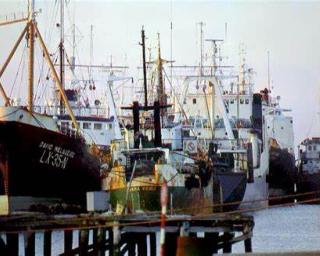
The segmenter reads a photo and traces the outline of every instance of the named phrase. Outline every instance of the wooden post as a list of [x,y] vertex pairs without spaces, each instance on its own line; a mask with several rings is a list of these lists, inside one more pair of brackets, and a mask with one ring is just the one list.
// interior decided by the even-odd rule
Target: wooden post
[[94,255],[101,256],[105,255],[105,250],[104,246],[105,242],[105,230],[103,228],[99,228],[93,233],[94,237],[96,233],[96,240],[93,236],[94,247],[96,251],[96,254]]
[[133,233],[126,232],[127,237],[126,240],[127,246],[128,256],[135,256],[136,254],[137,234]]
[[98,230],[99,229],[96,228],[92,229],[92,240],[93,244],[96,244],[98,241]]
[[6,245],[1,236],[0,237],[0,255],[9,255],[7,249]]
[[136,254],[143,256],[147,256],[148,252],[147,251],[147,246],[146,235],[143,233],[139,233],[141,234],[137,234],[136,236],[138,235],[137,239],[138,241],[138,253]]
[[108,241],[109,253],[108,255],[112,256],[114,254],[113,241],[113,232],[112,228],[109,228],[108,231]]
[[120,230],[118,225],[114,225],[113,228],[113,256],[119,256],[120,254],[120,245],[119,247],[120,243],[121,235]]
[[232,243],[231,245],[230,241],[233,237],[234,235],[232,233],[226,232],[223,235],[223,253],[232,253]]
[[90,231],[83,229],[85,230],[79,230],[79,252],[80,250],[79,254],[80,256],[84,255],[88,255],[88,232]]
[[251,238],[247,238],[249,239],[244,240],[245,252],[247,253],[248,251],[248,253],[252,252],[252,242]]
[[17,233],[9,233],[6,235],[7,241],[7,245],[8,255],[18,255],[19,243],[19,234]]
[[52,232],[48,230],[44,232],[44,256],[51,256],[51,252],[52,236]]
[[157,254],[156,239],[156,233],[151,233],[149,234],[150,242],[150,256],[156,256]]
[[67,255],[72,249],[73,237],[73,231],[71,230],[65,230],[64,233],[64,251]]
[[177,247],[177,240],[178,234],[176,233],[167,233],[165,239],[165,250],[166,256],[174,256],[176,255]]
[[218,251],[217,245],[218,246],[219,233],[205,233],[205,239],[207,239],[209,246],[210,244],[211,250],[211,254],[217,253]]
[[26,232],[25,234],[24,232],[24,237],[25,251],[25,255],[28,256],[30,255],[31,256],[35,255],[35,232]]

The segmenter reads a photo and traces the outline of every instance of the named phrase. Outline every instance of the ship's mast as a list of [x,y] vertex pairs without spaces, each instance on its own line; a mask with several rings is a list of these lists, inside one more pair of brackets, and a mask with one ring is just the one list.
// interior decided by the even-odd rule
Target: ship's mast
[[[207,39],[205,40],[212,43],[212,66],[213,64],[212,72],[212,76],[216,78],[218,83],[218,85],[220,85],[220,81],[218,79],[216,75],[217,73],[217,59],[220,59],[220,56],[218,56],[218,49],[217,42],[223,42],[223,40],[219,39]],[[209,112],[208,115],[211,127],[212,139],[214,139],[215,132],[215,98],[216,98],[214,86],[210,86],[211,90],[211,116]],[[208,112],[210,108],[210,107],[208,107]]]
[[269,93],[271,91],[270,82],[270,53],[271,52],[267,51],[267,55],[268,67],[268,87]]
[[[93,82],[92,73],[93,56],[93,25],[90,25],[90,56],[89,71],[89,78],[90,84]],[[111,59],[111,64],[112,62],[112,57]]]
[[143,62],[143,70],[144,86],[144,91],[145,107],[149,106],[148,105],[148,101],[147,96],[148,95],[147,90],[147,82],[146,71],[146,67],[145,50],[145,32],[143,26],[142,29],[141,33],[142,41],[140,45],[142,46]]
[[157,92],[158,96],[158,100],[160,103],[160,105],[164,104],[165,97],[165,93],[163,81],[163,76],[162,71],[163,65],[163,61],[161,57],[160,40],[160,33],[158,33],[158,58],[157,62],[158,80],[158,87]]
[[75,32],[76,34],[76,28],[75,23],[73,23],[72,28],[72,50],[71,65],[71,71],[74,72],[75,70],[75,57],[76,41],[76,37]]
[[206,24],[201,21],[200,23],[199,21],[200,29],[200,76],[203,76],[203,26]]
[[[59,45],[60,59],[60,81],[63,89],[65,86],[65,81],[64,76],[65,72],[64,57],[64,0],[60,0],[60,41]],[[64,109],[63,101],[60,96],[60,114],[63,114],[63,107]]]
[[29,111],[33,111],[33,90],[34,70],[34,21],[35,23],[34,16],[34,0],[29,0],[28,5],[28,40],[29,50],[28,77],[28,107]]

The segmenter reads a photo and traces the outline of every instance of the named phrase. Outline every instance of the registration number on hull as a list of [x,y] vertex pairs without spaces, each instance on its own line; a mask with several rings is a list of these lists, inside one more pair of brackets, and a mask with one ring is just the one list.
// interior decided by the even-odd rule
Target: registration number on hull
[[59,146],[41,141],[39,145],[39,147],[42,151],[41,158],[40,156],[39,162],[42,164],[50,165],[51,166],[62,169],[65,169],[70,158],[74,158],[75,154],[76,153],[72,151],[67,149],[64,149]]

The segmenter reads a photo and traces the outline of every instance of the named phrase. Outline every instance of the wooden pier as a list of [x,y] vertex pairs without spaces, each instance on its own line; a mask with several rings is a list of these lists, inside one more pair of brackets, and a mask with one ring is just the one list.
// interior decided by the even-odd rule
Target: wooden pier
[[[76,215],[54,215],[34,214],[31,213],[0,217],[0,255],[18,255],[19,250],[24,250],[26,255],[35,255],[36,248],[42,247],[44,255],[52,255],[52,233],[56,231],[63,231],[64,235],[63,247],[64,251],[59,255],[107,255],[125,255],[159,255],[159,241],[160,215],[148,215],[144,214],[132,215],[91,214]],[[252,252],[251,238],[254,225],[253,216],[235,215],[229,215],[221,213],[200,217],[185,215],[168,215],[165,230],[165,255],[211,255],[219,251],[226,253],[232,252],[232,244],[239,242],[244,242],[244,252]],[[36,244],[36,233],[42,233],[44,242]],[[19,247],[19,234],[24,236],[23,248]],[[73,247],[75,238],[78,242],[77,246]],[[77,240],[74,234],[78,235]]]

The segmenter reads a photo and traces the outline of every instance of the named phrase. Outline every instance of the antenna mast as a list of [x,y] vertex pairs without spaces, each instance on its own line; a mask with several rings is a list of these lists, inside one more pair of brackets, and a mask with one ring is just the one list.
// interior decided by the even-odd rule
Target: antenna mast
[[92,71],[93,55],[93,25],[91,25],[90,28],[90,57],[89,78],[90,82],[92,79]]
[[199,23],[200,27],[200,76],[204,75],[203,74],[203,26],[205,25],[202,21]]
[[28,83],[29,87],[28,94],[28,107],[29,111],[33,111],[33,90],[34,70],[34,0],[29,0],[28,5],[28,34],[29,54],[29,63],[28,67],[29,71],[28,78]]
[[[172,0],[171,0],[170,5],[171,18],[170,27],[170,56],[171,64],[170,77],[170,81],[173,87],[173,61],[172,63],[173,57],[173,20],[173,11]],[[173,106],[173,111],[175,114],[175,101],[174,90],[171,86],[170,95],[172,100]]]
[[145,50],[145,34],[144,27],[142,27],[141,35],[142,39],[142,43],[140,45],[142,46],[143,62],[143,70],[144,86],[144,93],[145,103],[145,107],[149,106],[148,105],[147,92],[147,84],[146,71],[146,67]]
[[[65,86],[65,81],[64,76],[65,72],[64,55],[64,0],[60,0],[60,42],[59,46],[60,54],[60,81],[63,89]],[[61,97],[60,98],[60,114],[63,114],[64,110],[63,109],[63,101]]]
[[271,52],[267,51],[267,55],[268,67],[268,87],[269,93],[271,91],[270,82],[270,53]]

